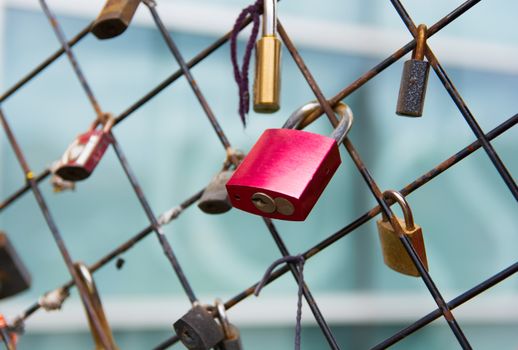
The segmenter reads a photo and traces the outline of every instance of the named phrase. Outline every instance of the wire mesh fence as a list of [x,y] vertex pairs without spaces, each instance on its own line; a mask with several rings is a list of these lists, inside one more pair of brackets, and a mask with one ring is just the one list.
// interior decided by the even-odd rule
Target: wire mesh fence
[[[186,78],[222,146],[227,168],[239,164],[239,157],[192,74],[191,69],[199,64],[231,39],[233,31],[229,32],[201,51],[188,62],[184,59],[180,50],[161,19],[160,5],[151,0],[143,0],[141,4],[148,8],[151,16],[163,39],[180,68],[117,116],[111,116],[103,110],[80,67],[73,50],[91,31],[92,23],[71,38],[67,40],[58,20],[44,0],[40,0],[42,9],[49,21],[61,45],[60,49],[50,56],[0,96],[0,102],[4,103],[24,85],[40,74],[60,57],[66,55],[96,115],[94,123],[109,125],[106,129],[119,163],[128,179],[149,222],[149,226],[140,231],[89,266],[88,270],[93,274],[133,247],[148,235],[155,234],[165,256],[191,304],[196,307],[200,302],[187,275],[175,253],[174,248],[165,235],[162,227],[178,217],[202,196],[203,189],[196,189],[195,193],[177,206],[160,215],[154,213],[116,137],[111,131],[159,93],[182,77]],[[515,181],[490,142],[513,127],[518,120],[518,115],[513,116],[488,132],[482,129],[430,46],[426,44],[423,49],[425,57],[477,140],[465,147],[399,190],[403,196],[409,195],[477,151],[485,153],[513,197],[518,200],[518,191]],[[1,202],[0,207],[1,211],[13,204],[27,192],[33,192],[72,279],[56,289],[62,293],[61,298],[65,298],[71,288],[77,287],[92,324],[92,329],[99,337],[98,342],[108,350],[114,347],[88,294],[87,286],[81,280],[74,262],[39,187],[41,182],[52,175],[52,169],[45,169],[37,174],[28,164],[8,121],[8,116],[0,109],[0,118],[5,132],[25,176],[25,184]],[[452,311],[459,306],[514,274],[518,269],[517,262],[449,301],[445,299],[435,283],[415,245],[406,235],[400,235],[399,239],[429,294],[437,305],[436,309],[388,338],[380,341],[373,349],[387,348],[439,318],[443,318],[464,350],[472,347]],[[368,82],[410,52],[416,49],[418,28],[400,0],[389,0],[414,39],[362,74],[352,83],[330,97],[324,95],[318,83],[282,24],[282,17],[277,23],[278,35],[319,103],[312,117],[299,127],[304,127],[323,114],[335,128],[339,122],[333,109],[343,100],[358,91]],[[395,227],[398,221],[391,208],[395,200],[386,198],[351,140],[346,137],[343,142],[343,146],[369,189],[377,205],[344,227],[298,255],[306,262],[381,213]],[[296,283],[300,285],[302,294],[331,349],[341,349],[309,287],[304,281],[297,261],[287,259],[285,264],[266,277],[264,283],[268,285],[287,273],[291,273]],[[468,0],[429,27],[425,34],[428,38],[438,33],[481,1]],[[14,332],[20,331],[33,314],[50,306],[40,299],[21,313],[8,328]],[[284,259],[293,256],[273,221],[265,217],[264,224]],[[253,294],[260,283],[259,281],[223,303],[225,309],[231,309]],[[234,34],[257,22],[253,15],[247,15],[235,30]],[[159,343],[154,349],[166,349],[181,340],[175,335]],[[262,0],[255,3],[262,10]]]

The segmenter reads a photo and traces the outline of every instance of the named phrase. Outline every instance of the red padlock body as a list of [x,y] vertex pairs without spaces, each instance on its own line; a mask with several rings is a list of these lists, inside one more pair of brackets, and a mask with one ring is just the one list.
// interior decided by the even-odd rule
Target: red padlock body
[[[294,221],[302,221],[306,218],[341,163],[340,155],[336,141],[332,138],[304,131],[289,129],[267,129],[261,136],[227,183],[226,186],[232,205],[236,208],[255,214],[271,218]],[[264,193],[274,199],[280,197],[286,199],[294,205],[294,211],[292,215],[284,215],[276,211],[270,214],[263,212],[256,208],[252,201],[252,196],[258,192]]]
[[104,154],[106,150],[112,141],[111,134],[108,133],[101,130],[93,130],[78,136],[76,146],[78,149],[77,154],[72,156],[67,163],[63,164],[56,170],[56,174],[62,178],[69,181],[77,181],[85,179],[90,176]]

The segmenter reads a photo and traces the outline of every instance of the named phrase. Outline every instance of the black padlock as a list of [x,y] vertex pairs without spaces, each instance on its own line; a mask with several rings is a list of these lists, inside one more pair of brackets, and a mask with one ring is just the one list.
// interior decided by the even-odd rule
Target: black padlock
[[5,233],[0,232],[0,299],[9,297],[19,293],[29,288],[31,284],[31,278],[29,273],[16,252],[14,248],[9,241]]
[[183,316],[177,321],[173,325],[175,331],[183,344],[190,350],[208,350],[214,347],[224,339],[224,335],[221,326],[214,320],[213,316],[206,308],[196,304],[192,309]]
[[424,60],[424,54],[426,47],[427,27],[423,23],[417,28],[416,46],[413,52],[412,59],[405,62],[402,75],[397,105],[396,114],[401,116],[418,117],[422,116],[426,92],[430,65],[429,62]]
[[198,203],[198,207],[204,212],[208,214],[219,214],[227,212],[232,208],[225,185],[228,181],[234,172],[233,170],[223,170],[214,177],[204,191]]
[[97,18],[92,25],[91,32],[99,39],[109,39],[119,35],[125,31],[129,25],[141,1],[142,0],[107,0],[105,5]]
[[239,329],[235,326],[229,322],[223,302],[219,298],[216,301],[216,307],[221,326],[223,330],[224,335],[224,339],[218,346],[218,350],[242,350],[242,346]]

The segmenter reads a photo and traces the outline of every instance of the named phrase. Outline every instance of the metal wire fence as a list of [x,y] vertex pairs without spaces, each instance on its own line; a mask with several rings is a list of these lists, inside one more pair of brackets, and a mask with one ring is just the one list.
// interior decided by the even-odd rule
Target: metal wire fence
[[[424,53],[440,81],[476,137],[476,141],[470,144],[399,190],[405,196],[417,190],[479,149],[485,152],[514,198],[518,200],[518,190],[514,180],[490,142],[513,127],[518,122],[518,114],[508,119],[489,132],[484,132],[431,48],[428,44]],[[149,225],[91,265],[89,269],[94,273],[134,246],[151,233],[155,234],[171,267],[178,278],[190,302],[195,306],[199,301],[162,228],[198,200],[204,190],[199,191],[171,210],[158,216],[152,210],[116,138],[112,133],[114,151],[149,221]],[[437,305],[436,309],[388,338],[380,341],[373,349],[387,348],[443,316],[462,349],[471,349],[471,344],[451,311],[507,278],[518,271],[518,262],[503,270],[451,300],[445,300],[408,238],[402,234],[401,242],[413,261],[426,288]],[[157,27],[180,68],[114,118],[114,128],[133,113],[181,77],[185,76],[218,137],[227,155],[232,153],[232,145],[220,126],[216,117],[189,70],[199,64],[229,40],[231,32],[226,34],[200,52],[191,61],[185,61],[173,38],[166,29],[159,14],[159,8],[153,0],[144,0]],[[52,174],[49,168],[35,174],[26,160],[4,112],[0,110],[1,123],[25,176],[26,184],[0,203],[0,211],[4,210],[27,192],[31,191],[35,197],[71,276],[71,280],[61,286],[65,291],[77,286],[95,328],[102,337],[101,341],[109,349],[109,340],[105,337],[100,323],[86,294],[83,284],[79,282],[73,259],[70,255],[60,232],[39,188],[39,183]],[[338,121],[333,111],[335,105],[360,89],[369,81],[415,48],[416,40],[412,40],[360,76],[352,83],[331,97],[325,97],[280,20],[277,25],[279,35],[297,66],[313,92],[320,105],[315,117],[325,114],[331,124],[336,127]],[[61,56],[66,54],[98,118],[102,118],[105,114],[88,83],[72,50],[84,38],[90,33],[91,24],[67,41],[58,21],[44,0],[40,0],[43,11],[48,18],[62,47],[30,72],[0,96],[0,102],[4,103],[23,86],[41,73]],[[343,145],[378,204],[341,229],[301,254],[306,261],[320,253],[382,212],[393,224],[396,219],[391,209],[392,202],[384,199],[382,192],[350,140],[346,138]],[[340,348],[308,285],[302,281],[302,292],[331,350]],[[427,37],[433,36],[477,4],[481,0],[468,0],[429,27]],[[264,218],[264,223],[283,257],[292,255],[271,219]],[[417,35],[416,26],[400,0],[389,0],[413,37]],[[273,272],[266,282],[267,286],[289,271],[297,284],[301,278],[295,262],[290,262]],[[242,301],[252,295],[258,283],[250,286],[224,303],[226,310],[235,307]],[[14,329],[27,320],[42,307],[37,301],[25,310],[12,325]],[[180,341],[176,335],[158,344],[154,349],[165,349]],[[251,18],[247,18],[240,30],[250,25]]]

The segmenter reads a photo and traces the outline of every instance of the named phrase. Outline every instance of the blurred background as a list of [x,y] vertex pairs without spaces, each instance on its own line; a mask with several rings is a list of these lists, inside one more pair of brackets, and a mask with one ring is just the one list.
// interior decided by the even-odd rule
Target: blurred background
[[[515,200],[481,149],[408,197],[416,222],[423,227],[431,276],[448,301],[517,261],[518,219]],[[384,265],[374,219],[307,262],[304,276],[342,349],[368,349],[437,307],[420,279],[397,274]],[[476,139],[435,74],[431,70],[423,119],[402,118],[394,115],[402,67],[409,54],[345,100],[356,114],[350,137],[381,189],[400,189]],[[221,167],[225,153],[185,79],[180,79],[113,129],[157,216],[204,187]],[[412,38],[388,1],[361,0],[284,1],[278,6],[278,15],[327,97],[331,97]],[[510,1],[483,1],[428,41],[486,133],[518,112],[518,32],[511,30],[518,4]],[[256,282],[280,254],[260,218],[235,210],[220,216],[208,216],[194,206],[164,229],[195,291],[206,304],[218,297],[226,300]],[[155,237],[151,235],[126,254],[124,268],[119,271],[112,263],[94,275],[120,349],[150,349],[173,334],[172,325],[190,306]],[[149,224],[111,148],[88,180],[77,184],[75,192],[54,194],[48,180],[40,186],[74,259],[90,264]],[[95,116],[65,55],[1,105],[34,172],[39,173],[59,158],[76,135],[86,130]],[[100,41],[90,34],[73,49],[103,109],[117,115],[179,68],[153,24],[149,12],[142,4],[129,30],[113,40]],[[286,50],[283,55],[282,109],[272,116],[250,113],[246,130],[237,115],[238,98],[227,44],[191,70],[233,146],[247,152],[265,128],[280,127],[293,110],[315,98]],[[68,272],[32,195],[28,193],[0,214],[0,230],[5,230],[32,274],[34,284],[28,292],[0,302],[0,311],[12,319],[42,294],[68,281]],[[305,223],[276,222],[292,254],[303,252],[372,208],[376,203],[347,153],[342,150],[343,163]],[[36,0],[0,0],[2,92],[60,47]],[[293,347],[297,286],[288,274],[266,288],[259,298],[251,297],[229,311],[229,318],[240,328],[245,349],[285,349]],[[518,349],[518,278],[512,277],[453,311],[475,349]],[[186,60],[191,58],[231,28],[241,9],[250,3],[243,0],[158,0],[158,9]],[[29,319],[18,349],[91,349],[93,345],[76,289],[59,313],[40,312]],[[104,3],[100,0],[48,0],[70,39],[94,19]],[[395,349],[451,349],[459,346],[442,318],[395,345]],[[0,191],[2,200],[24,184],[24,178],[4,135],[0,137]],[[403,1],[415,22],[431,25],[463,2],[447,0],[428,2],[411,0]],[[518,130],[514,127],[492,143],[512,174],[518,173]],[[308,307],[303,310],[302,349],[327,349],[327,344]],[[330,134],[330,124],[323,118],[310,127],[311,131]],[[240,58],[249,31],[240,34]]]

